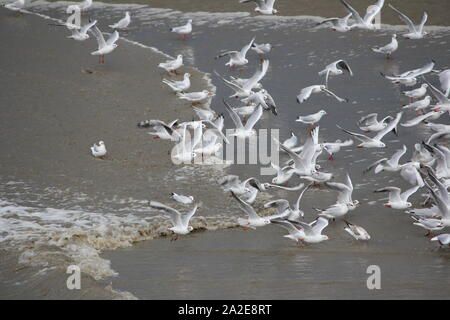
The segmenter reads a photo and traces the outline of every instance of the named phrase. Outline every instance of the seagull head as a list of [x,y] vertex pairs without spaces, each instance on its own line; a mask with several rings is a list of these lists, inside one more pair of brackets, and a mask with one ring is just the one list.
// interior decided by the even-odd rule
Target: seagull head
[[190,233],[194,228],[192,226],[188,226],[187,228]]

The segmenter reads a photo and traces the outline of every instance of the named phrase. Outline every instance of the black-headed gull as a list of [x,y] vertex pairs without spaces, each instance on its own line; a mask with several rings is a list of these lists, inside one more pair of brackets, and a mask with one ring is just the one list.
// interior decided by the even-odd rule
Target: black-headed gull
[[323,149],[329,154],[329,156],[328,160],[334,160],[334,155],[340,151],[342,147],[351,146],[355,142],[351,139],[346,140],[342,142],[339,138],[334,142],[323,142],[322,145],[323,145]]
[[431,146],[423,142],[422,143],[427,150],[433,155],[436,160],[435,161],[436,167],[435,169],[437,178],[450,178],[450,153],[449,149],[441,145],[439,145]]
[[262,107],[261,105],[257,106],[252,114],[248,119],[244,126],[240,117],[232,107],[224,100],[223,101],[226,108],[229,113],[231,118],[235,125],[235,131],[230,135],[240,138],[244,138],[249,137],[256,134],[254,127],[261,117],[263,113]]
[[420,187],[417,185],[401,193],[401,189],[397,187],[386,187],[378,189],[373,192],[379,193],[384,192],[388,192],[389,194],[388,202],[383,205],[388,208],[404,210],[411,207],[413,203],[408,202],[408,198],[416,192]]
[[378,0],[375,4],[368,7],[366,11],[366,15],[362,18],[359,13],[344,0],[340,0],[349,13],[352,13],[353,18],[356,22],[350,27],[355,28],[353,27],[364,29],[373,30],[377,28],[374,22],[375,17],[380,13],[382,8],[384,4],[384,0]]
[[71,13],[79,11],[86,11],[88,8],[92,6],[93,0],[83,0],[83,1],[77,4],[69,5],[66,10],[66,13]]
[[419,217],[412,216],[411,218],[416,222],[412,223],[417,226],[421,227],[427,230],[428,231],[426,235],[426,236],[431,235],[433,231],[437,231],[441,230],[445,227],[440,219],[436,219]]
[[101,158],[106,155],[107,151],[105,145],[103,141],[99,141],[98,145],[96,144],[94,144],[91,148],[91,152],[93,156],[97,158]]
[[174,226],[168,229],[172,231],[177,235],[173,240],[177,240],[178,235],[185,235],[189,233],[193,230],[193,227],[189,225],[190,220],[196,212],[199,206],[195,204],[195,207],[189,211],[184,215],[183,215],[177,210],[158,202],[154,201],[150,201],[148,205],[152,208],[166,212],[170,215],[170,219],[173,225]]
[[430,166],[434,164],[435,160],[435,159],[431,153],[420,143],[416,143],[414,146],[414,151],[411,160],[413,162],[417,162],[423,165],[425,165]]
[[287,220],[272,220],[271,222],[274,224],[279,226],[285,229],[289,232],[289,234],[282,236],[289,239],[290,239],[299,243],[300,239],[303,239],[305,236],[305,234],[302,227],[294,225],[293,223]]
[[311,95],[311,94],[323,92],[333,97],[340,102],[348,102],[348,99],[339,97],[328,89],[325,85],[313,85],[302,89],[300,93],[297,97],[297,101],[298,103],[302,103],[308,99]]
[[393,34],[392,37],[391,42],[388,44],[384,46],[380,47],[372,47],[372,51],[374,51],[374,52],[386,55],[386,58],[389,59],[391,58],[392,53],[396,51],[398,48],[397,34]]
[[108,26],[111,28],[117,30],[123,30],[127,28],[131,22],[131,19],[130,14],[127,10],[125,13],[125,17],[120,20],[116,23]]
[[422,97],[426,94],[428,86],[428,84],[424,83],[426,84],[422,84],[419,88],[412,90],[403,92],[403,94],[411,99],[417,99]]
[[441,86],[442,89],[446,97],[447,96],[448,98],[450,91],[450,69],[446,69],[448,70],[441,71],[439,74],[439,78]]
[[440,246],[449,245],[450,245],[450,234],[441,234],[437,236],[430,239],[432,241],[438,241],[440,245]]
[[416,26],[414,24],[411,19],[394,7],[390,4],[389,3],[389,7],[395,11],[399,16],[399,17],[408,27],[409,31],[410,32],[402,36],[408,39],[422,39],[428,33],[424,31],[424,26],[428,18],[428,16],[426,12],[423,13],[422,19],[420,24]]
[[88,32],[92,27],[96,25],[97,21],[98,20],[94,20],[94,21],[88,23],[82,26],[80,29],[68,27],[72,34],[66,38],[68,38],[73,39],[77,41],[83,41],[88,39],[89,37]]
[[433,59],[432,61],[419,68],[407,71],[399,75],[395,75],[389,76],[382,73],[381,74],[382,76],[391,81],[395,83],[399,83],[407,85],[412,83],[416,84],[417,80],[416,78],[422,75],[432,72],[435,65],[435,61]]
[[218,182],[224,189],[224,191],[231,191],[236,194],[241,195],[242,195],[249,192],[251,186],[259,188],[260,183],[256,178],[252,177],[247,179],[243,181],[240,180],[238,176],[234,175],[227,175],[219,180]]
[[203,90],[199,92],[190,92],[186,93],[180,92],[177,93],[177,96],[181,99],[189,101],[193,104],[198,104],[200,103],[209,97],[213,96],[215,94],[207,90]]
[[344,220],[347,226],[347,227],[344,228],[344,230],[357,240],[366,241],[370,240],[371,238],[368,232],[362,227],[351,223],[345,220]]
[[304,116],[298,116],[296,120],[294,121],[312,125],[313,125],[320,121],[320,120],[323,116],[327,114],[328,113],[324,110],[321,110],[317,112],[316,113]]
[[190,79],[191,75],[190,73],[185,73],[183,77],[183,80],[179,81],[174,81],[166,79],[163,79],[162,82],[166,84],[175,92],[181,92],[185,91],[189,89],[191,85]]
[[176,27],[170,29],[170,31],[178,34],[181,36],[182,40],[186,40],[188,36],[192,31],[192,19],[189,19],[187,23],[184,25]]
[[270,224],[272,219],[283,218],[290,214],[287,212],[281,214],[277,214],[263,217],[259,216],[251,205],[241,199],[232,191],[230,191],[233,198],[238,202],[239,206],[242,210],[248,217],[248,219],[238,218],[239,225],[245,228],[250,228],[254,229],[257,227],[261,227]]
[[277,184],[284,184],[289,181],[292,176],[294,172],[294,170],[289,166],[284,167],[282,168],[275,164],[271,162],[271,166],[276,172],[276,177],[272,179],[272,183]]
[[172,192],[171,194],[171,198],[175,201],[179,203],[186,204],[190,204],[194,202],[194,197],[192,196],[187,196],[179,194]]
[[319,72],[319,76],[321,76],[325,75],[326,79],[325,84],[328,89],[328,81],[330,76],[334,76],[343,74],[344,72],[348,72],[353,77],[353,73],[349,65],[346,61],[341,59],[333,62],[325,67],[325,69]]
[[300,192],[300,193],[296,201],[292,207],[290,206],[289,201],[284,199],[280,199],[272,201],[269,202],[264,205],[265,208],[275,208],[279,214],[282,214],[288,212],[287,219],[290,220],[298,221],[300,218],[304,216],[304,212],[300,209],[300,203],[305,191],[307,191],[311,185],[311,184],[307,186]]
[[276,116],[278,115],[278,111],[276,107],[276,105],[273,99],[269,93],[264,89],[261,90],[256,92],[252,92],[249,96],[241,100],[243,102],[247,105],[256,105],[254,106],[261,105],[265,110],[269,110]]
[[337,125],[340,129],[349,134],[353,136],[362,142],[356,148],[385,148],[386,144],[381,141],[385,135],[392,131],[396,132],[396,128],[402,116],[403,112],[399,112],[394,120],[391,121],[384,129],[380,131],[372,138],[366,136],[362,134],[351,132],[342,128],[338,125]]
[[225,56],[229,56],[229,61],[224,65],[229,66],[232,68],[236,66],[243,66],[247,64],[248,63],[248,59],[246,59],[246,55],[248,51],[251,47],[254,42],[255,38],[255,37],[239,51],[229,51],[222,53],[214,58],[217,59]]
[[399,171],[402,167],[403,166],[399,164],[400,158],[407,152],[407,148],[404,144],[402,148],[402,149],[397,150],[391,157],[390,159],[387,158],[383,158],[373,163],[362,172],[366,173],[375,168],[373,173],[377,174],[383,171],[391,172],[395,172]]
[[353,185],[350,177],[348,173],[347,172],[346,177],[346,178],[344,183],[332,182],[326,182],[325,185],[329,188],[338,192],[337,200],[336,203],[345,204],[350,204],[354,205],[349,207],[349,211],[354,209],[359,205],[359,201],[357,200],[353,200],[352,197],[353,189]]
[[351,30],[352,28],[348,23],[349,18],[353,15],[350,12],[348,15],[342,18],[336,18],[338,17],[333,18],[329,18],[325,19],[316,25],[317,26],[327,23],[331,23],[332,25],[331,29],[335,31],[342,32],[346,32]]
[[435,111],[439,111],[441,110],[450,112],[450,99],[442,92],[434,86],[427,81],[426,82],[428,85],[428,87],[433,95],[438,101],[438,103],[434,106],[433,110]]
[[394,118],[391,116],[387,116],[385,117],[380,121],[377,120],[378,114],[376,113],[372,113],[365,116],[361,117],[357,124],[361,130],[367,133],[370,132],[377,132],[382,130],[387,126],[388,122],[392,120]]
[[430,104],[431,104],[432,100],[431,96],[427,95],[421,100],[416,101],[409,104],[404,105],[402,108],[405,109],[413,109],[416,111],[420,111],[427,108]]
[[268,54],[271,51],[272,47],[270,43],[260,44],[253,42],[251,49],[256,52],[260,56]]
[[175,141],[175,142],[181,140],[181,135],[176,131],[178,124],[178,120],[175,120],[169,123],[166,123],[160,120],[145,120],[138,123],[138,128],[150,128],[154,131],[148,133],[156,139]]
[[416,117],[409,120],[404,123],[399,124],[404,127],[412,127],[426,121],[432,121],[437,119],[445,113],[446,112],[441,110],[439,111],[431,111],[425,114],[417,116]]
[[417,185],[420,187],[424,187],[424,181],[419,171],[420,167],[421,167],[420,163],[416,162],[408,162],[402,165],[401,164],[400,175],[405,181],[414,186]]
[[172,73],[176,73],[176,70],[182,66],[183,64],[183,57],[180,53],[179,55],[177,55],[176,59],[167,60],[167,61],[159,63],[158,66],[159,67],[165,69],[167,72]]
[[319,243],[329,239],[329,237],[325,235],[322,235],[323,230],[327,227],[329,223],[327,218],[319,217],[313,222],[309,224],[301,221],[289,221],[294,225],[301,228],[304,233],[304,237],[299,239],[302,241],[308,243]]
[[104,63],[105,61],[104,57],[105,55],[110,53],[119,46],[115,43],[119,38],[119,33],[116,31],[113,32],[105,42],[105,40],[102,33],[98,28],[97,26],[94,26],[88,30],[95,36],[99,48],[95,51],[90,54],[99,56],[99,63]]
[[255,9],[255,13],[256,12],[267,15],[272,15],[277,13],[278,12],[277,10],[273,8],[275,0],[240,0],[239,3],[242,3],[255,2],[257,6]]
[[355,205],[351,203],[336,203],[325,209],[314,208],[315,210],[319,212],[318,216],[334,220],[338,218],[341,218],[346,215],[349,211],[354,209]]

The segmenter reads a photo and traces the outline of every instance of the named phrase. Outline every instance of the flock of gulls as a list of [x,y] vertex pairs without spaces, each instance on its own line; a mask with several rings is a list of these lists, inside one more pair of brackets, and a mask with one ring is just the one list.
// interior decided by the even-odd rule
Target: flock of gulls
[[[412,157],[407,162],[400,161],[408,149],[405,144],[389,158],[381,158],[366,168],[364,174],[377,174],[384,171],[397,175],[410,185],[405,191],[395,186],[386,186],[373,192],[388,194],[388,201],[383,205],[394,210],[404,210],[411,215],[413,224],[426,230],[432,241],[438,241],[441,246],[450,244],[450,234],[441,231],[450,226],[450,199],[448,191],[450,184],[450,149],[446,146],[450,133],[450,124],[440,124],[432,122],[446,113],[450,113],[450,70],[436,70],[433,60],[416,69],[390,75],[381,74],[389,82],[409,88],[402,93],[408,101],[397,114],[380,117],[375,112],[364,116],[357,122],[360,132],[354,132],[337,125],[342,131],[350,136],[347,141],[319,142],[319,122],[327,113],[324,109],[309,115],[300,116],[295,120],[308,125],[303,145],[294,133],[284,142],[273,139],[280,151],[290,158],[283,164],[271,164],[276,175],[269,184],[252,177],[242,181],[238,175],[227,175],[218,181],[221,187],[234,199],[246,216],[236,221],[245,229],[254,229],[272,224],[284,228],[288,233],[285,237],[303,245],[322,242],[329,239],[323,232],[332,220],[343,219],[346,225],[345,229],[355,240],[368,241],[371,237],[363,227],[350,223],[346,215],[362,204],[352,198],[353,184],[348,173],[342,181],[332,181],[334,175],[317,164],[317,159],[325,151],[330,161],[341,149],[354,145],[354,139],[358,141],[357,148],[385,148],[387,143],[383,141],[387,135],[396,134],[398,126],[411,127],[423,123],[434,132],[426,141],[420,141],[414,144]],[[229,58],[226,64],[230,69],[241,68],[249,63],[247,56],[251,49],[261,59],[251,78],[225,77],[216,72],[216,76],[231,90],[230,98],[241,102],[239,106],[232,106],[228,100],[222,99],[225,107],[235,126],[232,135],[224,135],[224,115],[201,105],[215,94],[209,91],[190,92],[190,74],[186,73],[179,77],[177,71],[183,64],[183,55],[159,64],[159,68],[166,69],[168,78],[162,80],[178,97],[191,103],[198,119],[189,122],[153,120],[146,120],[139,123],[138,128],[151,128],[150,134],[156,139],[169,140],[176,144],[175,153],[171,157],[184,162],[189,162],[200,156],[205,157],[216,155],[225,143],[229,143],[231,138],[244,139],[258,134],[254,128],[266,110],[276,117],[278,111],[275,101],[261,83],[269,69],[269,59],[265,56],[273,49],[270,44],[257,44],[254,37],[242,49],[219,52],[215,59]],[[99,63],[104,63],[104,56],[113,52],[121,30],[126,30],[131,22],[130,13],[126,12],[123,19],[109,26],[113,30],[106,41],[96,22],[90,20],[84,25],[63,24],[71,31],[70,39],[83,42],[92,34],[97,40],[98,48],[90,54],[99,56]],[[355,29],[377,30],[376,18],[384,6],[384,0],[380,0],[368,7],[363,18],[347,1],[339,0],[348,12],[345,17],[325,19],[317,25],[328,25],[333,31],[346,32]],[[330,80],[345,73],[353,77],[353,72],[348,62],[342,59],[326,65],[318,74],[324,78],[324,83],[309,86],[300,90],[295,100],[301,104],[319,94],[324,94],[342,103],[349,101],[329,89]],[[175,238],[190,233],[194,228],[188,224],[202,204],[190,196],[172,193],[171,198],[176,202],[186,206],[186,214],[157,201],[149,201],[150,207],[167,213],[172,220]],[[303,221],[304,213],[301,207],[301,201],[309,189],[322,185],[336,192],[336,203],[325,209],[314,208],[318,218],[311,222]],[[259,215],[252,206],[260,192],[269,192],[277,189],[299,193],[295,204],[283,198],[268,202],[263,207],[272,210],[273,215]],[[388,5],[409,28],[404,38],[413,40],[425,37],[424,26],[428,17],[425,11],[418,26],[400,10]],[[256,2],[255,11],[260,14],[270,15],[278,13],[274,6],[276,0],[240,0],[239,3]],[[390,44],[372,48],[374,53],[384,54],[390,60],[399,46],[397,35],[393,34]],[[173,27],[171,31],[179,35],[183,42],[187,40],[193,29],[193,21],[189,19],[185,25]],[[67,14],[77,10],[83,13],[92,5],[92,0],[85,0],[79,4],[67,7]],[[105,142],[101,141],[90,148],[94,157],[101,158],[106,155]],[[419,190],[427,192],[420,208],[414,208],[410,198],[419,194]],[[25,0],[18,0],[4,6],[9,9],[20,12],[26,5]],[[440,85],[440,89],[432,85],[424,75],[437,75]],[[288,186],[295,176],[303,182]],[[407,113],[410,120],[403,120]]]

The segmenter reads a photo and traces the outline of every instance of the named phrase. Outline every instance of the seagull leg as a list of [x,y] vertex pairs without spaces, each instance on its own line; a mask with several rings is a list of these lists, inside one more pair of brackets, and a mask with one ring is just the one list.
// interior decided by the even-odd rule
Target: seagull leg
[[331,156],[327,159],[330,161],[333,161],[334,160],[333,155],[329,155]]

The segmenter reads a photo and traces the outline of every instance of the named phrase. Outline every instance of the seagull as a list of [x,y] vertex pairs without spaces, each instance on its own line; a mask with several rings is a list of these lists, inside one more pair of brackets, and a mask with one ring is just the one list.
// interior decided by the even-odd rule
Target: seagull
[[395,172],[399,171],[402,167],[402,165],[399,165],[399,161],[402,156],[407,152],[407,148],[404,144],[402,148],[402,149],[397,150],[391,157],[390,159],[386,158],[383,158],[379,160],[372,164],[363,171],[363,173],[366,173],[375,168],[374,173],[377,174],[383,171],[394,172]]
[[352,203],[336,203],[326,209],[313,208],[317,211],[321,213],[317,214],[321,217],[324,217],[328,219],[332,219],[335,220],[336,218],[340,218],[347,214],[349,211],[354,209],[355,205]]
[[93,2],[92,0],[83,0],[81,3],[73,5],[69,5],[66,10],[66,13],[70,13],[78,11],[84,11],[91,7]]
[[450,151],[446,148],[442,146],[437,145],[435,146],[431,146],[423,142],[424,147],[435,157],[436,161],[436,174],[437,178],[450,178],[450,166],[449,168],[450,160]]
[[346,175],[346,179],[345,183],[330,182],[326,182],[325,185],[329,188],[333,190],[338,191],[338,195],[336,203],[339,204],[352,204],[349,208],[351,210],[355,209],[358,204],[359,206],[359,201],[357,200],[353,200],[352,197],[353,190],[353,186],[352,182],[348,173]]
[[117,30],[122,30],[126,29],[129,25],[131,21],[130,15],[128,11],[126,11],[125,16],[125,17],[120,20],[116,23],[108,26],[111,28]]
[[190,79],[191,75],[190,73],[185,73],[182,81],[173,81],[165,79],[162,80],[162,82],[168,85],[173,91],[177,92],[181,92],[185,91],[189,89],[191,85]]
[[158,202],[154,201],[150,201],[149,206],[155,209],[162,210],[170,215],[170,219],[173,225],[174,226],[168,229],[172,231],[176,234],[176,238],[171,240],[177,240],[179,235],[185,235],[189,233],[193,230],[193,226],[189,226],[189,222],[196,212],[198,208],[198,205],[195,205],[195,207],[187,213],[183,215],[177,210]]
[[273,8],[275,0],[240,0],[239,3],[243,3],[254,2],[258,5],[255,9],[256,12],[266,15],[270,15],[275,14],[279,11]]
[[295,225],[291,222],[287,220],[272,220],[271,222],[276,225],[278,225],[283,228],[287,230],[289,234],[282,236],[297,242],[299,244],[299,240],[305,238],[305,234],[302,227],[299,227]]
[[194,126],[194,135],[192,139],[189,134],[189,131],[186,129],[192,125],[186,123],[182,125],[182,132],[181,137],[176,145],[172,150],[172,155],[171,153],[173,163],[179,164],[182,163],[190,163],[196,158],[198,154],[194,151],[197,145],[201,142],[202,138],[202,133],[203,125],[198,125]]
[[184,25],[177,27],[171,28],[170,31],[178,34],[181,35],[182,40],[186,40],[188,36],[192,31],[192,19],[189,19],[187,23]]
[[407,91],[403,92],[403,94],[413,100],[419,98],[423,97],[426,93],[427,92],[428,84],[424,83],[426,84],[422,84],[421,87],[418,88],[410,91]]
[[178,92],[177,95],[180,99],[186,100],[192,102],[193,104],[197,104],[206,99],[209,97],[214,95],[213,93],[208,91],[209,90],[202,90],[204,91],[196,92],[192,92],[186,93]]
[[[425,184],[429,191],[439,210],[441,217],[441,221],[445,228],[446,227],[450,227],[450,208],[448,195],[447,188],[442,188],[442,184],[438,185],[439,190],[440,189],[438,193],[431,188],[429,184],[425,182]],[[444,189],[446,190],[441,190]]]
[[276,177],[272,179],[272,183],[277,184],[283,184],[290,180],[294,172],[294,170],[289,166],[288,166],[281,168],[277,165],[271,162],[271,167],[275,170],[277,175]]
[[430,239],[432,241],[438,241],[441,246],[448,245],[450,245],[450,234],[441,234],[437,236]]
[[349,134],[353,136],[362,142],[356,148],[385,148],[386,144],[381,141],[386,134],[392,131],[396,132],[396,128],[402,116],[403,112],[399,112],[394,120],[391,121],[384,129],[380,131],[372,138],[368,137],[365,135],[348,131],[344,129],[337,125],[340,129]]
[[326,78],[325,84],[328,89],[328,80],[330,76],[340,75],[344,73],[344,72],[348,72],[351,76],[353,76],[353,72],[348,64],[345,60],[338,60],[326,66],[325,69],[319,72],[319,76],[324,76],[325,74]]
[[72,34],[66,38],[68,38],[73,39],[77,41],[83,41],[89,38],[89,36],[87,32],[94,26],[96,25],[97,21],[98,20],[96,20],[83,25],[79,30],[76,28],[70,28],[68,24],[67,26]]
[[258,55],[262,56],[267,54],[271,51],[272,47],[270,43],[260,44],[253,42],[251,49],[255,51]]
[[219,73],[215,72],[215,73],[227,86],[235,91],[230,97],[239,98],[245,98],[250,96],[255,93],[251,90],[253,90],[263,78],[266,74],[269,66],[269,60],[264,60],[261,65],[260,69],[256,70],[252,77],[244,81],[242,80],[239,84],[234,81],[229,81],[222,77]]
[[435,120],[445,113],[446,112],[441,110],[439,111],[432,111],[427,113],[423,115],[418,116],[404,123],[401,123],[401,126],[406,127],[412,127],[417,125],[422,122],[424,122],[430,120]]
[[5,7],[6,8],[13,11],[19,11],[25,7],[25,0],[17,0],[17,1],[4,5]]
[[256,134],[256,132],[253,128],[258,121],[261,117],[263,112],[262,107],[259,105],[252,114],[249,118],[244,126],[240,117],[231,107],[224,99],[223,102],[226,108],[230,115],[230,116],[234,123],[236,128],[235,129],[231,136],[235,136],[239,138],[246,138]]
[[165,69],[167,72],[172,73],[170,72],[176,73],[176,70],[183,65],[183,56],[180,54],[178,54],[176,59],[168,60],[159,64],[158,67]]
[[328,181],[332,179],[333,178],[333,174],[332,173],[316,171],[314,171],[309,174],[310,175],[304,176],[300,176],[300,178],[311,182],[316,186],[320,184]]
[[356,23],[350,27],[355,27],[363,29],[373,30],[378,27],[372,22],[375,18],[380,12],[384,4],[384,0],[378,0],[375,4],[368,7],[366,11],[366,15],[362,19],[358,12],[345,1],[344,0],[340,0],[345,7],[352,15]]
[[347,140],[343,142],[339,139],[338,139],[334,142],[326,142],[322,143],[324,150],[330,155],[328,159],[329,160],[334,160],[333,156],[341,150],[341,147],[349,146],[353,145],[354,141],[351,139]]
[[104,64],[105,60],[104,57],[105,55],[110,53],[119,46],[115,43],[119,38],[119,34],[117,30],[112,33],[106,41],[105,40],[102,33],[98,28],[97,26],[94,26],[88,30],[96,37],[98,45],[98,50],[91,52],[91,55],[98,55],[99,57],[99,63]]
[[423,165],[427,165],[430,166],[434,164],[435,160],[435,159],[431,153],[420,143],[416,143],[414,146],[415,149],[411,160],[413,162],[417,162]]
[[442,90],[448,98],[450,91],[450,68],[439,73],[439,78]]
[[269,202],[264,205],[265,208],[276,208],[278,212],[278,214],[282,214],[288,212],[287,219],[290,220],[297,221],[301,218],[299,217],[304,217],[304,213],[300,208],[300,203],[303,196],[303,195],[307,189],[308,190],[311,185],[312,184],[310,184],[301,191],[295,203],[292,208],[287,200],[283,199],[276,200],[272,201]]
[[327,112],[323,110],[321,110],[316,113],[310,115],[304,116],[298,116],[298,118],[294,121],[299,122],[301,122],[306,124],[313,125],[318,122],[319,122],[322,117],[327,114]]
[[433,110],[435,111],[439,111],[441,110],[450,112],[450,99],[442,92],[427,81],[428,87],[433,95],[438,101],[436,105]]
[[269,110],[277,117],[278,113],[275,102],[268,92],[264,89],[261,90],[256,92],[252,92],[249,96],[241,100],[243,102],[247,104],[248,105],[256,105],[254,106],[261,105],[265,110]]
[[155,131],[149,133],[155,139],[168,140],[177,142],[181,140],[181,135],[175,130],[178,125],[178,119],[171,122],[166,124],[166,123],[160,120],[146,120],[138,123],[138,128],[150,128]]
[[286,217],[289,213],[285,213],[272,215],[263,217],[259,216],[251,205],[241,199],[232,191],[230,191],[232,196],[238,203],[242,211],[244,211],[248,217],[248,219],[238,218],[239,225],[245,228],[250,228],[254,229],[257,227],[261,227],[270,224],[273,219],[281,218]]
[[247,187],[247,185],[259,189],[263,189],[260,185],[260,183],[257,179],[252,177],[245,180],[241,182],[241,181],[238,176],[234,175],[227,175],[219,180],[218,183],[223,187],[225,191],[231,191],[236,194],[239,195],[243,195],[248,192],[251,191],[249,187]]
[[377,53],[384,54],[385,54],[387,59],[391,59],[390,58],[393,52],[395,52],[398,48],[397,34],[393,34],[392,37],[392,39],[390,43],[382,47],[373,47],[372,50]]
[[91,152],[93,156],[97,158],[101,158],[106,155],[106,149],[105,145],[103,141],[99,141],[98,145],[96,144],[94,144],[91,148]]
[[[200,120],[206,120],[213,121],[214,119],[218,120],[220,116],[218,117],[214,111],[209,109],[203,109],[193,106],[193,109],[196,113]],[[223,120],[223,117],[222,118]]]
[[400,176],[406,181],[410,184],[414,186],[417,185],[420,187],[424,187],[424,181],[419,171],[420,165],[420,163],[414,162],[409,162],[402,165],[400,171]]
[[378,114],[376,113],[371,113],[370,115],[364,116],[358,121],[358,125],[361,130],[367,133],[370,132],[377,132],[383,130],[388,124],[387,120],[388,121],[394,120],[392,116],[388,116],[379,121],[377,119]]
[[311,95],[311,94],[316,93],[324,92],[328,95],[330,95],[337,99],[340,102],[348,102],[348,99],[341,98],[329,90],[327,88],[325,85],[313,85],[302,89],[300,93],[297,97],[297,101],[298,103],[302,103],[308,99]]
[[329,18],[324,20],[316,25],[317,26],[321,25],[325,23],[331,23],[332,25],[331,29],[335,31],[341,32],[345,32],[349,31],[353,28],[347,24],[349,19],[352,15],[352,13],[349,13],[348,15],[342,18]]
[[409,39],[422,39],[426,34],[427,36],[427,32],[423,31],[425,23],[426,23],[428,16],[426,12],[423,13],[422,19],[420,25],[416,26],[414,24],[411,19],[394,7],[390,4],[389,3],[389,7],[395,11],[399,16],[399,17],[403,22],[407,24],[409,31],[409,33],[403,35],[404,38]]
[[407,71],[399,75],[388,76],[382,73],[381,74],[382,76],[391,81],[395,82],[399,82],[402,84],[409,84],[414,83],[418,80],[415,79],[419,76],[432,72],[435,64],[434,60],[432,60],[432,61],[421,67],[413,70]]
[[432,100],[431,96],[427,95],[421,100],[419,100],[403,106],[403,109],[414,109],[415,111],[419,111],[425,109],[430,105]]
[[179,194],[172,192],[171,194],[171,198],[177,202],[184,204],[190,204],[194,202],[194,197],[192,196],[179,195]]
[[442,223],[440,219],[421,218],[421,217],[418,218],[412,215],[412,219],[416,222],[412,223],[417,226],[419,226],[427,230],[429,232],[425,235],[427,236],[432,234],[432,231],[437,231],[441,230],[445,227]]
[[374,192],[378,193],[383,192],[389,192],[389,198],[388,202],[383,205],[389,208],[395,209],[399,209],[401,210],[409,208],[413,205],[407,201],[409,197],[413,194],[419,189],[418,184],[402,193],[400,188],[396,187],[387,187],[375,190]]
[[236,66],[242,66],[248,63],[248,60],[246,59],[246,55],[248,51],[251,47],[254,42],[255,38],[255,36],[250,42],[250,43],[246,45],[239,51],[228,51],[221,54],[215,57],[215,59],[217,59],[225,56],[229,56],[230,60],[224,65],[229,66],[232,68]]
[[360,226],[352,224],[347,221],[344,220],[347,225],[348,226],[343,229],[347,232],[357,240],[366,241],[371,239],[369,238],[371,238],[369,234],[365,229]]
[[313,223],[309,224],[299,221],[290,221],[293,225],[302,229],[304,233],[304,237],[299,239],[302,241],[308,243],[319,243],[329,239],[328,236],[321,234],[323,229],[327,227],[329,223],[328,220],[322,217],[318,217]]

